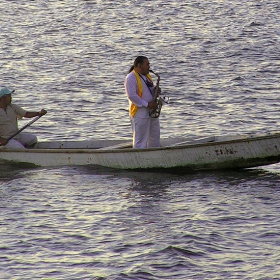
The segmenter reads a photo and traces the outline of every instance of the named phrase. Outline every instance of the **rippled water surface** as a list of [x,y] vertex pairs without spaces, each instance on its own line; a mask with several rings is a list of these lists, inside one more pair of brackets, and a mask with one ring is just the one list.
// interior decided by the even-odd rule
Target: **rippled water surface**
[[[145,55],[149,57],[153,70],[161,76],[161,89],[173,102],[164,106],[161,115],[162,138],[173,136],[198,136],[270,132],[279,130],[279,19],[280,1],[218,1],[190,1],[186,3],[170,0],[138,1],[41,1],[4,1],[0,3],[1,13],[1,84],[16,90],[12,101],[28,110],[46,108],[49,113],[27,129],[37,134],[40,140],[130,139],[131,133],[123,82],[127,71],[137,55]],[[279,207],[280,183],[280,168],[278,164],[251,170],[186,174],[120,171],[94,167],[33,168],[0,163],[0,279],[229,279],[280,279]],[[23,119],[18,125],[22,126],[27,122]]]

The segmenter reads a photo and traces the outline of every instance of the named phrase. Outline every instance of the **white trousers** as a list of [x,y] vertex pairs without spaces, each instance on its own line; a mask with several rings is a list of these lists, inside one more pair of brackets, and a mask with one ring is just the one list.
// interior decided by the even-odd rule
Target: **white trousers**
[[143,148],[160,147],[160,127],[159,118],[139,118],[135,117],[137,118],[131,118],[132,129],[133,135],[133,148]]
[[26,133],[22,132],[23,133],[19,133],[16,137],[12,139],[4,146],[2,147],[11,148],[24,149],[26,146],[30,146],[34,145],[37,141],[37,137],[33,134],[29,133]]

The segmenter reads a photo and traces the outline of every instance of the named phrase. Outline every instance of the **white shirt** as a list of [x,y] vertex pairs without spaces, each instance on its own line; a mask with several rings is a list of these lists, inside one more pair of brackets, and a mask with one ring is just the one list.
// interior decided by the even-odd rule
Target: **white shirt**
[[[148,87],[141,77],[140,78],[142,85],[142,99],[138,94],[138,86],[136,78],[134,72],[132,71],[126,76],[124,86],[125,84],[125,89],[129,102],[129,108],[133,102],[138,108],[138,111],[134,117],[141,118],[149,118],[149,113],[150,109],[148,108],[147,107],[149,102],[153,101],[153,97]],[[147,77],[142,75],[143,79],[147,79]],[[153,93],[153,88],[151,88],[151,89]]]
[[12,105],[8,105],[6,111],[2,108],[0,108],[0,136],[7,138],[12,135],[18,131],[18,125],[17,121],[18,117],[24,117],[26,113],[26,111],[20,107],[14,104],[10,104]]

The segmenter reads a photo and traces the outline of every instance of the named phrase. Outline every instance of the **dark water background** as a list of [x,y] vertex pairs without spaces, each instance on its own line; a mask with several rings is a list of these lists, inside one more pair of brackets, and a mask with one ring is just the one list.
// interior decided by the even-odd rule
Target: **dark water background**
[[[0,2],[1,83],[16,91],[13,97],[14,102],[27,109],[47,109],[49,113],[27,130],[37,134],[40,140],[130,139],[131,134],[123,82],[128,69],[137,55],[148,55],[154,71],[160,74],[162,91],[171,98],[172,103],[163,107],[161,115],[162,137],[181,136],[201,136],[279,131],[279,22],[280,2],[267,0],[231,1],[189,1],[185,3],[171,0],[135,1],[5,1]],[[0,279],[216,279],[280,279],[280,220],[279,216],[280,168],[278,164],[250,170],[185,174],[145,172],[131,172],[92,167],[31,168],[0,163]],[[27,123],[22,119],[20,127]]]

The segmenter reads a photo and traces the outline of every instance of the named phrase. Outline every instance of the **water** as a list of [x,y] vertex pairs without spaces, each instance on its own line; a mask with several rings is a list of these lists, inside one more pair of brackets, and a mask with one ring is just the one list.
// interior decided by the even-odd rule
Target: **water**
[[[139,1],[4,1],[0,3],[2,13],[0,38],[1,46],[1,83],[16,91],[12,101],[29,110],[48,109],[48,114],[32,125],[27,131],[36,133],[40,140],[131,139],[131,132],[123,83],[126,73],[136,56],[142,54],[149,57],[153,70],[161,75],[161,89],[173,102],[163,107],[161,115],[162,137],[181,136],[199,136],[269,132],[278,130],[279,122],[278,96],[279,86],[279,16],[280,5],[278,1],[191,1],[184,3],[169,0]],[[0,163],[0,170],[0,226],[0,279],[223,279],[280,279],[279,264],[279,179],[280,169],[278,164],[250,170],[185,174],[145,172],[131,172],[92,167],[33,168]],[[21,120],[19,126],[23,126],[29,120]]]

